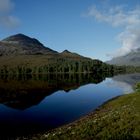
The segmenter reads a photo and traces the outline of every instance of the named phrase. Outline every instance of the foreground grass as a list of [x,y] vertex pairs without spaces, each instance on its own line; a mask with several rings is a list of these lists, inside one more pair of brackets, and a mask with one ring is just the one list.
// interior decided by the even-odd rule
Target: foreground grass
[[132,94],[122,96],[116,99],[109,102],[98,109],[94,112],[87,116],[73,123],[56,129],[45,134],[41,134],[34,137],[32,137],[32,139],[37,140],[65,140],[82,140],[97,139],[95,140],[101,139],[114,140],[118,140],[140,139],[140,84],[138,84],[136,92]]

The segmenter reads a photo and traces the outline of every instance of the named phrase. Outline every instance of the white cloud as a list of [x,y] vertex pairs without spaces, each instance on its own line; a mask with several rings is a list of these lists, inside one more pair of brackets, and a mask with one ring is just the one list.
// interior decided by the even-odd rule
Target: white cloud
[[14,7],[14,5],[11,0],[0,0],[0,26],[2,27],[11,28],[16,27],[19,23],[19,19],[16,17],[12,15],[11,16],[11,12]]
[[89,17],[93,17],[95,19],[100,22],[105,22],[113,26],[114,27],[121,27],[124,29],[117,37],[120,42],[122,46],[122,47],[115,52],[116,53],[111,54],[112,57],[116,57],[125,55],[134,50],[134,51],[138,48],[140,48],[140,8],[138,5],[135,9],[127,10],[123,6],[119,6],[113,7],[109,9],[99,10],[95,7],[97,6],[94,6],[90,8],[89,9],[85,16]]

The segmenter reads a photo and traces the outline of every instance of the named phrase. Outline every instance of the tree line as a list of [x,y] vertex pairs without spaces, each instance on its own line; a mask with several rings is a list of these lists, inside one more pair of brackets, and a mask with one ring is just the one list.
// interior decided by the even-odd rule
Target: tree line
[[[109,65],[98,60],[85,60],[87,59],[76,60],[58,59],[56,61],[46,64],[40,64],[35,66],[29,65],[23,64],[25,65],[17,65],[13,67],[9,67],[8,65],[4,65],[0,67],[0,74],[3,75],[10,75],[16,74],[14,75],[27,74],[43,74],[60,73],[95,73],[93,74],[102,73],[109,73],[114,74],[114,73],[130,71],[134,71],[134,69],[133,67],[119,66]],[[140,70],[140,69],[136,68],[139,70]]]

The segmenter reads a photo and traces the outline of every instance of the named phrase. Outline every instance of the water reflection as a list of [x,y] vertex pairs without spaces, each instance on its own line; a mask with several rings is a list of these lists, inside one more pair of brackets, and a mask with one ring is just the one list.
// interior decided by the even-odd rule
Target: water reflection
[[140,73],[135,73],[131,74],[127,74],[114,76],[113,79],[112,83],[108,84],[111,86],[115,86],[120,87],[123,89],[124,94],[126,94],[130,93],[134,91],[134,89],[133,89],[136,84],[136,83],[140,82]]
[[134,87],[136,83],[140,82],[140,73],[133,73],[131,74],[127,74],[114,76],[113,79],[114,80],[117,82],[122,82],[129,85],[129,86]]
[[[125,89],[132,90],[132,85],[134,85],[135,81],[140,81],[140,74],[136,75],[119,75],[112,78],[105,78],[109,75],[78,74],[68,74],[62,75],[56,74],[58,75],[43,75],[5,76],[1,76],[0,81],[0,126],[1,136],[7,137],[13,137],[46,131],[53,128],[60,126],[73,121],[87,114],[95,109],[103,103],[112,98],[123,94]],[[115,83],[127,83],[125,84],[118,84]]]
[[55,92],[61,90],[68,92],[71,90],[76,89],[83,85],[85,85],[91,83],[96,83],[96,84],[101,82],[105,79],[105,75],[82,74],[55,74],[52,74],[48,75],[21,75],[11,76],[9,75],[1,76],[0,83],[0,103],[1,103],[9,107],[16,108],[14,109],[19,109],[23,110],[32,106],[40,103],[46,96],[50,95]]

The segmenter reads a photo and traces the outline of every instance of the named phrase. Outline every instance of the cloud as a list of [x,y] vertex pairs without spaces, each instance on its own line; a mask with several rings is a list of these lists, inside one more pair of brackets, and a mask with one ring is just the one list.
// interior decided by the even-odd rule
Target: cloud
[[0,25],[1,27],[10,28],[16,27],[19,23],[19,19],[16,17],[12,15],[11,14],[12,11],[14,7],[14,2],[13,4],[11,0],[0,0]]
[[120,87],[122,89],[124,94],[132,93],[133,91],[132,86],[129,84],[125,82],[121,81],[120,81],[113,79],[113,80],[106,83],[108,87],[115,87],[113,88]]
[[125,55],[132,51],[136,51],[139,47],[140,49],[140,7],[138,6],[134,8],[136,9],[131,9],[127,10],[125,6],[116,6],[109,9],[105,9],[103,8],[102,10],[98,10],[96,6],[92,6],[94,7],[89,8],[87,13],[84,15],[87,17],[92,17],[96,20],[100,22],[104,22],[109,24],[113,26],[114,27],[122,27],[123,29],[123,31],[117,36],[117,40],[120,42],[122,47],[119,49],[114,53],[110,54],[110,56],[115,57],[117,57]]

